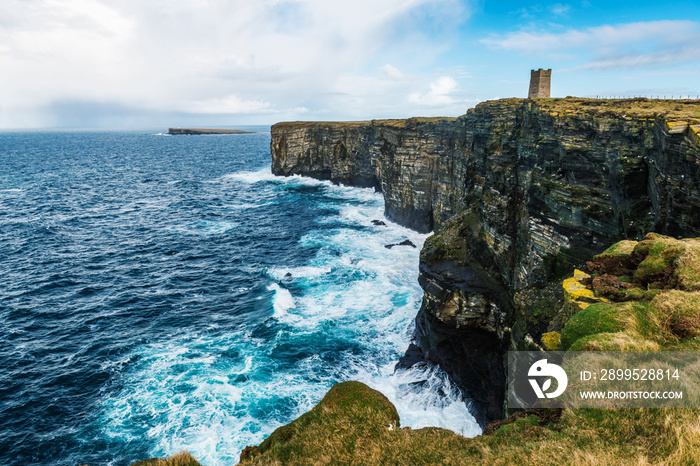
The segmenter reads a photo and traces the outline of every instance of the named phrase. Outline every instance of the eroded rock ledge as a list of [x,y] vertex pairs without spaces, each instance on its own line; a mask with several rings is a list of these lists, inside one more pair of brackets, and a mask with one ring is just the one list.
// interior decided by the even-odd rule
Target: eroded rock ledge
[[[509,348],[526,349],[540,346],[543,333],[560,329],[562,307],[554,290],[556,280],[623,237],[641,239],[649,230],[678,237],[700,237],[700,102],[662,101],[604,102],[579,99],[507,99],[482,103],[462,117],[334,123],[280,123],[272,126],[272,171],[278,175],[300,174],[350,185],[374,187],[384,193],[387,218],[422,232],[435,231],[421,251],[420,282],[426,293],[416,321],[416,341],[422,357],[441,364],[473,398],[481,424],[502,417],[505,378],[503,356]],[[416,360],[415,353],[403,363],[407,365]]]

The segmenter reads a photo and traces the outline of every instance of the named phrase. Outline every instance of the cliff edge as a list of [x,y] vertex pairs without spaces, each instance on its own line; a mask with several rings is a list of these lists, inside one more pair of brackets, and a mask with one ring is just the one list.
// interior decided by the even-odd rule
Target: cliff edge
[[409,365],[424,358],[444,367],[474,402],[480,424],[504,417],[504,354],[509,349],[533,349],[543,347],[543,335],[560,331],[566,318],[557,280],[615,242],[625,238],[640,239],[650,231],[678,237],[700,237],[700,103],[692,101],[557,99],[506,99],[482,103],[460,118],[419,118],[339,123],[295,122],[272,126],[272,168],[274,175],[304,175],[350,185],[374,187],[383,192],[387,218],[422,232],[435,231],[421,251],[420,283],[426,293],[416,321],[416,346],[400,364]]

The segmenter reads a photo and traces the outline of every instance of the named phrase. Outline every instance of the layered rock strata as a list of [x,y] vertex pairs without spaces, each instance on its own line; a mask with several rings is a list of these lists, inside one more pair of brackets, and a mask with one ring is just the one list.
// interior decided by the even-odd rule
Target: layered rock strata
[[[502,417],[505,381],[503,357],[506,350],[540,347],[542,333],[560,330],[564,317],[551,283],[622,238],[640,238],[649,231],[683,237],[700,236],[700,143],[697,121],[655,116],[631,116],[619,113],[558,112],[543,108],[537,100],[507,99],[482,103],[462,117],[335,123],[280,123],[272,126],[272,171],[277,175],[305,175],[350,185],[374,187],[384,193],[387,218],[422,232],[435,231],[421,250],[420,283],[426,293],[416,321],[416,340],[421,356],[444,367],[473,400],[481,423]],[[404,364],[415,362],[414,351]]]

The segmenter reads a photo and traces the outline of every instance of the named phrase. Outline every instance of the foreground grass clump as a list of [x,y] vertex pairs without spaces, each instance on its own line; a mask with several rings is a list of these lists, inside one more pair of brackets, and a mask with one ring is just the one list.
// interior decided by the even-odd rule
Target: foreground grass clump
[[[395,408],[383,395],[357,382],[346,382],[338,388],[350,390],[361,396],[350,396],[336,405],[326,405],[327,397],[300,423],[301,417],[272,435],[275,439],[258,447],[248,447],[240,464],[283,465],[413,465],[436,464],[469,465],[606,465],[615,464],[660,465],[681,465],[700,464],[700,411],[679,409],[634,409],[616,410],[594,409],[564,410],[560,422],[543,425],[532,415],[503,426],[491,435],[466,438],[445,429],[433,428],[416,429],[398,428],[398,419],[390,431],[383,421],[394,421]],[[152,459],[135,463],[131,466],[201,466],[189,455],[185,453],[166,459]]]
[[309,458],[317,458],[321,461],[351,461],[360,452],[373,455],[368,449],[376,439],[380,439],[390,433],[399,429],[399,417],[395,408],[384,395],[358,382],[346,382],[334,385],[319,404],[310,411],[291,423],[277,429],[259,447],[247,447],[241,455],[241,459],[263,464],[271,457],[283,464],[301,464]]
[[241,464],[283,465],[404,465],[444,464],[461,465],[521,465],[700,464],[700,417],[697,410],[632,409],[622,410],[589,409],[565,410],[559,422],[544,425],[534,416],[524,417],[497,429],[493,434],[467,438],[445,429],[434,428],[412,429],[399,427],[394,407],[382,394],[358,382],[346,382],[333,387],[327,396],[311,411],[290,424],[279,429],[258,447],[248,447],[242,454]]
[[189,453],[183,452],[166,459],[153,458],[134,463],[130,466],[201,466]]

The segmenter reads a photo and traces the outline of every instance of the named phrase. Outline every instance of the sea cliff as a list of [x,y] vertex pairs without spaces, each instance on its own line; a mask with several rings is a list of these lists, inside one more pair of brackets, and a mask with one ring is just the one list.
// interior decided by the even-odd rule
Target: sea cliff
[[678,237],[700,237],[700,104],[696,101],[652,101],[644,99],[605,101],[578,99],[507,99],[482,103],[462,117],[327,123],[306,122],[280,123],[272,126],[272,170],[275,175],[304,175],[356,186],[370,186],[383,191],[387,218],[422,232],[434,231],[421,252],[419,281],[426,294],[416,320],[416,343],[400,364],[409,365],[424,358],[442,365],[474,401],[480,423],[504,417],[504,354],[509,349],[532,349],[544,347],[543,335],[560,332],[568,316],[556,281],[613,243],[624,238],[640,239],[650,231]]

